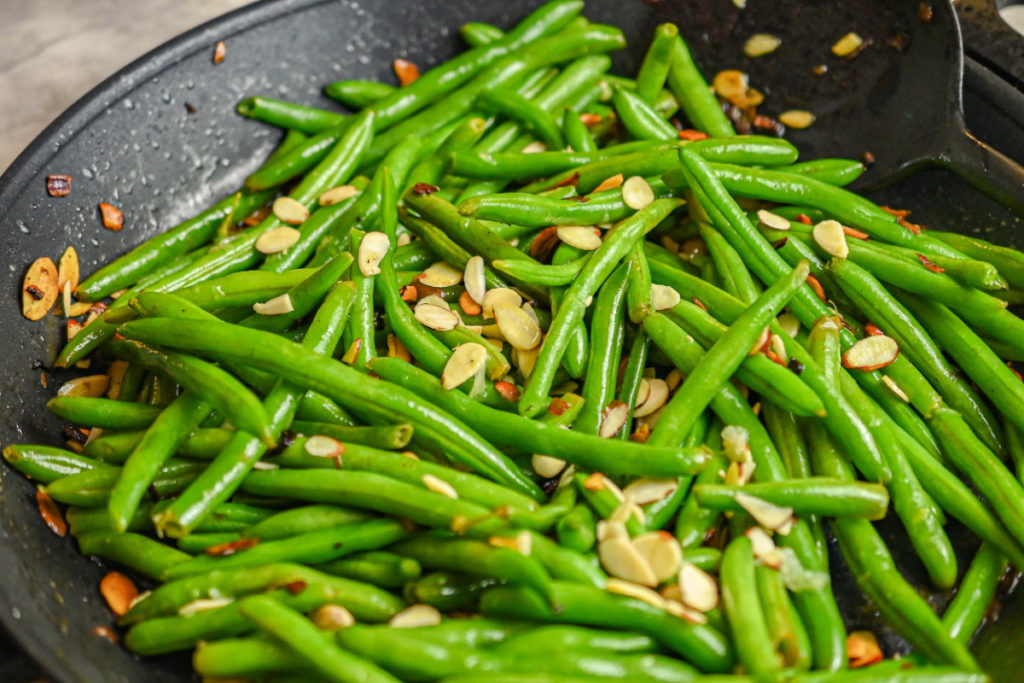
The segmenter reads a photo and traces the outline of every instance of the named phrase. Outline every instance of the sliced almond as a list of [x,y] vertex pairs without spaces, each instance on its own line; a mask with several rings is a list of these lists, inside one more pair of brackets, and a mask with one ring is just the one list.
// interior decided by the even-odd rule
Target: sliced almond
[[100,584],[100,591],[106,601],[109,608],[117,617],[126,613],[139,594],[138,588],[130,578],[118,571],[111,571],[104,576]]
[[794,129],[803,129],[807,128],[814,123],[815,117],[811,112],[804,110],[788,110],[779,115],[778,120],[787,126]]
[[679,480],[672,478],[641,477],[633,481],[623,489],[623,495],[630,494],[637,505],[644,505],[662,500],[675,493],[679,486]]
[[459,495],[455,488],[449,483],[440,478],[435,475],[427,473],[423,475],[421,480],[428,490],[448,497],[454,499],[458,499]]
[[651,300],[653,308],[657,311],[671,309],[681,301],[681,295],[673,288],[667,285],[651,284]]
[[253,309],[257,314],[270,316],[273,315],[283,315],[294,311],[294,307],[290,296],[287,292],[272,298],[265,302],[253,304]]
[[521,153],[526,154],[530,154],[543,152],[547,150],[547,146],[543,142],[539,141],[535,141],[528,144],[522,148]]
[[629,540],[629,535],[624,523],[619,521],[601,520],[596,523],[595,530],[596,538],[599,543],[614,537],[620,537]]
[[614,400],[601,412],[601,421],[599,431],[599,437],[607,439],[614,437],[624,426],[629,416],[629,405],[619,400]]
[[634,411],[634,417],[645,417],[650,415],[665,405],[668,399],[669,393],[668,383],[661,379],[655,378],[646,381],[649,388],[648,394],[644,402],[637,405]]
[[[82,302],[80,301],[72,303],[68,311],[67,310],[68,317],[76,317],[88,313],[92,306],[91,302]],[[112,293],[111,298],[116,298]]]
[[308,438],[304,445],[304,449],[308,454],[316,457],[333,458],[342,455],[344,451],[344,444],[333,438],[323,435],[315,435]]
[[784,363],[788,362],[788,354],[786,350],[785,342],[781,336],[775,333],[771,334],[768,346],[773,353],[778,356],[780,360]]
[[653,190],[645,179],[640,176],[632,176],[625,181],[622,186],[622,195],[624,203],[629,207],[636,210],[640,210],[651,204],[655,198]]
[[817,244],[825,251],[836,258],[845,259],[849,254],[849,248],[846,239],[846,235],[843,226],[837,221],[828,219],[818,223],[814,226],[812,234]]
[[726,484],[742,486],[746,484],[751,480],[756,467],[756,463],[752,462],[731,462],[726,471],[724,480]]
[[762,33],[757,33],[746,40],[744,44],[744,53],[751,58],[757,58],[774,52],[781,44],[781,39],[772,34]]
[[520,372],[524,378],[529,378],[535,366],[539,353],[540,345],[532,349],[519,349],[513,348],[512,350],[515,356],[515,362]]
[[296,243],[299,239],[301,235],[300,231],[294,228],[286,226],[281,226],[264,231],[258,238],[255,244],[256,250],[264,254],[272,254],[281,252],[287,249]]
[[58,261],[57,276],[57,288],[63,291],[66,287],[66,283],[70,283],[70,290],[76,289],[79,283],[80,273],[80,267],[77,252],[73,246],[68,246],[61,255]]
[[851,55],[861,48],[864,42],[862,38],[855,32],[849,32],[832,45],[831,50],[837,57],[846,57]]
[[742,507],[762,526],[768,529],[777,531],[783,529],[785,525],[789,523],[793,515],[793,509],[789,507],[778,506],[760,498],[742,492],[736,494],[735,501]]
[[363,275],[368,277],[380,273],[379,263],[388,251],[390,244],[388,236],[381,232],[376,231],[365,234],[358,249],[358,260],[360,271]]
[[787,312],[779,315],[777,321],[782,329],[789,337],[794,338],[798,335],[800,328],[800,321],[792,314]]
[[478,255],[474,255],[467,261],[464,272],[464,281],[466,291],[473,300],[478,304],[483,304],[486,292],[485,269],[485,264],[483,258]]
[[108,369],[107,374],[109,378],[108,388],[106,393],[106,397],[112,399],[118,399],[125,374],[129,368],[129,363],[125,361],[113,361]]
[[757,211],[757,216],[760,224],[767,228],[782,231],[788,231],[791,227],[790,220],[764,209]]
[[329,189],[321,193],[318,198],[318,203],[322,206],[328,206],[336,204],[351,198],[359,192],[358,188],[352,185],[341,185]]
[[682,382],[683,381],[683,377],[679,369],[673,368],[668,374],[665,379],[667,385],[670,392],[675,391]]
[[[57,503],[47,491],[41,486],[37,486],[35,497],[38,510],[42,519],[49,529],[56,535],[63,538],[66,534],[68,529],[67,523]],[[78,443],[73,441],[68,441],[69,444]]]
[[847,636],[846,648],[850,669],[856,669],[871,665],[882,660],[884,655],[874,634],[869,631],[853,631]]
[[604,589],[608,592],[639,600],[662,609],[666,609],[666,602],[665,598],[653,589],[636,583],[613,577],[607,580]]
[[404,342],[395,334],[389,333],[387,337],[387,356],[390,358],[398,358],[410,362],[412,361],[411,354]]
[[[606,476],[599,472],[594,472],[588,476],[584,482],[584,489],[592,491],[599,491],[607,489],[609,484],[615,485]],[[618,499],[622,500],[621,490]]]
[[745,534],[751,542],[753,553],[756,559],[763,562],[773,554],[776,550],[776,546],[770,534],[761,527],[752,527],[746,530]]
[[106,392],[109,386],[110,378],[106,375],[90,375],[71,379],[59,388],[57,394],[58,396],[97,397],[102,397]]
[[300,202],[290,197],[280,197],[275,199],[272,205],[272,212],[276,218],[285,223],[294,225],[298,225],[307,220],[310,214],[308,209]]
[[595,193],[619,187],[623,184],[624,179],[623,174],[619,173],[605,179],[596,187],[591,192]]
[[657,585],[658,581],[657,577],[647,560],[633,545],[629,539],[618,536],[613,536],[598,543],[598,556],[603,567],[611,576],[642,585],[650,587]]
[[891,337],[884,335],[873,335],[861,339],[851,346],[843,355],[843,364],[845,368],[869,371],[884,367],[895,361],[899,354],[899,347],[897,342]]
[[636,397],[634,402],[636,406],[640,406],[646,401],[650,394],[650,379],[646,377],[642,377],[638,385]]
[[425,604],[415,604],[399,612],[392,617],[388,623],[391,628],[417,628],[436,625],[441,623],[442,619],[442,615],[435,607]]
[[487,358],[487,350],[480,344],[471,342],[457,346],[448,360],[443,370],[441,378],[443,388],[452,389],[461,385],[479,372],[485,365]]
[[[703,613],[688,607],[677,601],[672,600],[668,600],[666,606],[666,611],[675,616],[693,624],[702,625],[707,623],[708,619]],[[734,0],[735,3],[740,0]]]
[[444,331],[453,329],[459,325],[459,318],[454,312],[432,304],[425,304],[421,302],[415,307],[414,312],[415,319],[428,328],[440,331]]
[[758,337],[755,341],[748,353],[749,356],[754,356],[763,351],[770,341],[770,333],[768,327],[764,327]]
[[447,311],[451,311],[451,306],[445,299],[435,294],[429,294],[418,299],[418,304],[437,306]]
[[483,297],[481,302],[483,310],[483,318],[489,319],[494,317],[493,311],[496,306],[503,305],[519,308],[523,302],[521,296],[516,292],[509,288],[502,287],[488,290]]
[[738,70],[724,70],[717,73],[714,77],[712,83],[712,87],[716,94],[723,98],[730,100],[744,96],[749,87],[749,82],[746,74]]
[[227,52],[224,41],[218,41],[215,46],[212,58],[212,63],[219,64],[225,60]]
[[353,625],[357,622],[350,611],[341,605],[335,604],[325,604],[316,609],[309,614],[309,618],[319,629],[330,632],[334,632]]
[[420,76],[420,70],[415,64],[402,58],[398,58],[393,61],[393,69],[399,80],[400,86],[404,87],[409,85],[416,81]]
[[124,217],[121,211],[116,207],[111,204],[102,201],[99,206],[102,222],[105,228],[116,232],[122,230],[124,223]]
[[569,226],[560,226],[557,230],[557,236],[564,243],[582,250],[590,251],[598,249],[601,245],[602,241],[599,230],[591,226]]
[[638,536],[632,540],[633,545],[640,555],[644,557],[657,578],[658,583],[662,583],[675,575],[679,570],[683,558],[683,554],[678,540],[670,533],[663,531],[654,531]]
[[681,597],[681,602],[686,606],[704,613],[709,612],[717,606],[719,598],[719,592],[717,583],[711,575],[690,563],[683,563],[679,573],[678,583]]
[[53,307],[61,291],[58,285],[58,270],[50,258],[44,257],[33,262],[26,273],[22,287],[22,311],[24,316],[30,320],[41,320]]
[[906,393],[892,378],[887,375],[883,374],[882,379],[886,386],[903,401],[906,403],[910,403],[910,398]]
[[551,456],[539,454],[534,454],[531,459],[531,465],[535,473],[546,479],[551,479],[560,474],[565,467],[566,461]]
[[426,269],[419,277],[419,282],[431,287],[440,288],[450,287],[458,284],[462,281],[463,273],[446,262],[442,261],[433,264]]
[[209,598],[202,598],[194,600],[183,605],[178,610],[178,616],[190,617],[200,613],[217,609],[227,606],[233,602],[233,598],[227,597],[213,597]]
[[505,305],[499,305],[491,309],[503,337],[514,347],[521,350],[529,350],[534,348],[541,342],[541,330],[539,324],[528,314],[522,308]]

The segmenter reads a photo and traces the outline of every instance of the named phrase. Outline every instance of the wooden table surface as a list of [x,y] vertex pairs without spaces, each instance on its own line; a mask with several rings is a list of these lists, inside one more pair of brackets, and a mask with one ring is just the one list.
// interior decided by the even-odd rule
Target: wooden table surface
[[17,156],[52,120],[93,87],[131,61],[184,31],[222,14],[247,4],[252,0],[0,0],[0,24],[5,38],[0,43],[0,172],[6,169]]

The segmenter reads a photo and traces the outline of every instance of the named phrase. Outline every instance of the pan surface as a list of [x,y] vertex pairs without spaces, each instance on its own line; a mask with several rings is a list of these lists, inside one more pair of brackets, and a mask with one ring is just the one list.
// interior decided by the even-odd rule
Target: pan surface
[[[46,412],[43,404],[71,374],[32,367],[37,360],[47,367],[64,339],[58,318],[31,324],[20,315],[17,295],[26,265],[40,256],[57,257],[68,244],[77,247],[85,273],[157,231],[192,215],[208,203],[233,191],[274,145],[280,133],[234,115],[233,106],[242,97],[257,93],[330,108],[319,91],[325,83],[341,77],[391,80],[390,61],[399,55],[427,68],[464,48],[455,29],[464,21],[477,20],[508,26],[538,3],[532,0],[481,3],[470,0],[267,0],[228,15],[188,33],[134,63],[99,86],[48,128],[0,179],[0,250],[7,262],[0,291],[0,364],[0,445],[16,442],[59,443],[60,423]],[[78,555],[71,539],[58,539],[47,531],[35,509],[32,484],[5,465],[0,466],[0,556],[5,578],[0,584],[0,622],[30,655],[58,681],[167,681],[188,678],[190,669],[186,656],[138,660],[91,631],[112,621],[96,587],[106,569]],[[961,231],[991,225],[994,239],[1007,241],[1013,221],[998,207],[942,171],[930,171],[886,189],[879,199],[914,209],[921,222]],[[684,18],[693,0],[653,3],[630,0],[588,0],[588,17],[617,24],[625,31],[631,47],[615,57],[615,72],[633,74],[656,22]],[[681,26],[707,76],[738,63],[743,43],[732,43],[731,52],[714,49],[708,33],[684,22]],[[836,585],[855,627],[878,626],[850,581]],[[127,227],[117,234],[103,229],[95,208],[100,201],[111,201],[124,211]],[[59,199],[46,196],[45,175],[64,172],[74,176],[72,195]],[[210,61],[212,46],[220,39],[227,43],[227,60],[216,66]],[[914,558],[899,557],[906,572],[925,586]],[[894,636],[885,640],[891,652],[906,646]],[[891,542],[898,556],[904,542]],[[974,543],[963,541],[968,554]]]

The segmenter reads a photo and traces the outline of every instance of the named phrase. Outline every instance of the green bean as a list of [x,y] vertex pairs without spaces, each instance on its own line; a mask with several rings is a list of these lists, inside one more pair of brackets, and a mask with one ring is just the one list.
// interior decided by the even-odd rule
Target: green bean
[[[354,284],[356,293],[348,324],[348,333],[358,347],[352,366],[358,369],[365,370],[367,363],[377,355],[376,350],[373,299],[373,294],[376,277],[363,275],[362,271],[358,268],[351,272],[351,279]],[[353,251],[358,252],[364,236],[361,231],[354,230],[350,233]]]
[[401,449],[408,445],[413,429],[410,424],[386,425],[366,427],[351,427],[327,423],[298,420],[293,420],[290,429],[294,432],[308,436],[317,435],[324,435],[346,443],[352,443],[389,450]]
[[746,670],[757,679],[770,680],[776,678],[781,668],[781,663],[773,643],[760,603],[751,541],[745,536],[739,536],[732,539],[723,554],[720,571],[722,600],[725,613],[733,636],[738,658]]
[[665,23],[657,26],[647,52],[636,76],[636,93],[639,98],[648,103],[653,103],[660,93],[666,82],[671,65],[678,34],[678,29],[675,24]]
[[306,505],[278,512],[252,525],[241,531],[241,537],[254,538],[264,541],[278,540],[338,526],[352,524],[370,519],[370,515],[362,511],[331,505]]
[[717,100],[695,65],[691,53],[683,40],[679,38],[675,42],[668,78],[668,84],[688,119],[695,127],[713,137],[731,136],[735,134],[731,124],[720,107]]
[[355,110],[362,109],[396,93],[397,87],[382,82],[358,80],[349,80],[347,81],[338,81],[328,84],[324,89],[324,94],[349,108]]
[[485,90],[477,96],[477,102],[487,109],[495,110],[499,114],[517,120],[530,132],[538,138],[550,149],[561,149],[565,147],[565,143],[556,122],[543,108],[527,99],[523,99],[494,90]]
[[12,466],[20,472],[44,485],[49,484],[65,476],[106,468],[108,464],[87,456],[51,446],[22,444],[6,446],[3,450],[3,457]]
[[483,22],[467,22],[460,27],[459,31],[464,40],[472,47],[476,47],[494,42],[505,35],[503,31],[497,27]]
[[824,516],[848,516],[861,517],[871,520],[880,520],[886,515],[890,496],[883,485],[857,482],[848,484],[840,480],[819,477],[812,478],[753,483],[743,486],[716,484],[697,484],[692,492],[700,506],[736,512],[744,510],[735,497],[741,493],[760,498],[776,505],[791,507],[796,514],[814,514]]
[[761,294],[761,289],[751,276],[738,253],[722,236],[718,231],[706,224],[700,222],[699,227],[701,236],[707,246],[716,269],[723,281],[723,289],[748,304],[752,304]]
[[[603,414],[613,398],[617,374],[625,333],[624,316],[628,267],[624,264],[616,268],[601,287],[594,303],[590,333],[591,349],[587,356],[588,362],[586,376],[581,395],[584,401],[580,414],[573,426],[576,431],[596,436],[603,421]],[[622,427],[628,430],[628,424]]]
[[293,129],[312,135],[343,125],[349,117],[342,114],[300,104],[259,96],[253,96],[241,100],[236,106],[236,111],[243,116],[279,127]]
[[557,522],[556,531],[559,544],[577,552],[586,553],[594,547],[596,540],[596,534],[595,527],[596,521],[590,507],[580,502],[574,507],[570,513],[563,517]]
[[375,665],[332,644],[326,642],[320,637],[322,632],[299,612],[282,604],[268,595],[253,595],[240,600],[238,608],[241,614],[284,643],[299,656],[331,680],[341,683],[386,683],[397,680]]
[[148,427],[162,411],[159,407],[135,403],[116,401],[112,399],[75,396],[56,396],[47,402],[47,408],[60,418],[77,424],[106,429],[138,429]]
[[437,185],[441,183],[447,170],[452,153],[470,148],[480,140],[489,122],[482,117],[469,117],[446,139],[436,152],[419,163],[409,174],[408,185],[414,185],[421,183],[432,185]]
[[[86,446],[83,454],[111,464],[123,464],[142,439],[146,432],[141,430],[104,435],[89,442]],[[233,435],[233,431],[223,428],[199,428],[190,433],[178,447],[175,454],[185,458],[204,459],[211,459],[227,445]]]
[[417,394],[448,410],[458,418],[464,419],[484,436],[496,442],[516,446],[537,453],[557,453],[559,457],[587,469],[609,473],[634,474],[648,474],[654,476],[673,476],[697,471],[705,465],[708,455],[704,449],[654,449],[647,445],[628,442],[611,442],[591,436],[548,426],[543,423],[487,408],[456,392],[443,390],[438,380],[402,361],[382,358],[371,363],[371,370],[381,376],[412,390]]
[[263,541],[252,547],[229,555],[197,557],[168,568],[162,578],[168,580],[194,575],[209,571],[255,567],[272,563],[291,562],[309,564],[327,562],[358,551],[381,548],[405,537],[407,533],[396,520],[372,519],[311,531],[288,538],[275,540]]
[[849,159],[835,158],[823,158],[799,162],[785,166],[778,167],[776,170],[785,172],[811,176],[820,181],[828,184],[842,187],[851,183],[858,179],[867,168],[862,162]]
[[476,610],[481,594],[488,589],[501,583],[497,579],[456,572],[435,571],[407,584],[404,588],[403,595],[409,602],[426,604],[446,612],[472,612]]
[[[106,506],[111,491],[119,478],[121,468],[108,465],[60,477],[47,485],[47,492],[59,502],[86,507]],[[152,495],[159,498],[179,493],[191,482],[204,467],[202,462],[171,459],[161,467],[151,483],[149,489]]]
[[589,130],[583,122],[575,109],[567,107],[563,115],[562,132],[570,149],[574,151],[585,153],[591,153],[597,151],[597,146]]
[[1010,285],[1017,288],[1024,287],[1024,261],[1017,250],[1007,247],[998,246],[973,235],[962,235],[957,233],[936,231],[930,231],[931,236],[944,242],[971,258],[987,262],[995,266]]
[[153,579],[157,579],[172,566],[190,560],[189,555],[143,535],[132,533],[120,533],[112,531],[94,531],[83,534],[77,538],[80,552],[84,555],[97,557],[114,562]]
[[382,551],[366,551],[337,559],[317,566],[318,570],[331,574],[388,588],[398,588],[409,582],[419,579],[422,573],[420,563],[408,557],[403,557],[392,552]]
[[964,576],[955,596],[948,606],[942,617],[943,624],[948,630],[952,638],[964,644],[969,644],[975,632],[988,615],[990,605],[995,598],[998,586],[1006,571],[1007,561],[995,548],[987,544],[982,544]]
[[677,138],[677,132],[674,126],[666,121],[642,98],[638,94],[622,88],[616,88],[613,98],[614,107],[624,128],[633,139],[663,140]]
[[653,638],[692,663],[703,671],[720,672],[731,670],[734,658],[729,641],[710,626],[692,624],[671,615],[659,608],[636,599],[615,595],[596,588],[556,581],[553,583],[555,603],[561,606],[561,610],[556,612],[543,602],[538,595],[526,589],[506,587],[494,588],[483,594],[480,609],[485,616],[515,617],[554,623],[572,623],[637,631]]

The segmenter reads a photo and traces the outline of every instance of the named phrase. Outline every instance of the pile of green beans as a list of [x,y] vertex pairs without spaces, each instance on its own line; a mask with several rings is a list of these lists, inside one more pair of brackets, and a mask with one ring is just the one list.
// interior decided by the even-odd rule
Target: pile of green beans
[[[130,574],[146,591],[113,619],[129,651],[146,656],[194,649],[194,669],[206,680],[382,682],[407,681],[572,683],[598,680],[739,682],[986,681],[968,648],[1008,567],[1024,571],[1024,383],[1008,361],[1024,359],[1024,324],[1005,304],[1024,300],[1024,254],[968,236],[909,230],[894,216],[843,188],[865,169],[845,159],[798,161],[797,149],[781,138],[737,135],[673,25],[659,25],[635,79],[606,74],[623,34],[582,18],[582,0],[550,0],[508,31],[474,22],[461,29],[470,50],[402,87],[348,79],[325,88],[348,111],[320,109],[256,95],[238,103],[238,114],[285,130],[282,144],[235,194],[107,264],[76,287],[80,301],[113,300],[56,357],[58,368],[88,361],[111,379],[104,393],[69,384],[48,405],[75,437],[65,447],[8,444],[2,456],[62,509],[82,552]],[[829,578],[851,572],[865,597],[914,652],[899,661],[847,627],[863,614],[841,614]],[[890,504],[935,592],[959,590],[941,613],[899,571],[875,523],[888,515]],[[953,517],[981,541],[973,561],[957,557],[943,527]],[[857,352],[874,342],[890,344],[858,364]]]

